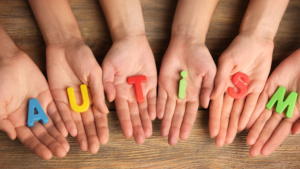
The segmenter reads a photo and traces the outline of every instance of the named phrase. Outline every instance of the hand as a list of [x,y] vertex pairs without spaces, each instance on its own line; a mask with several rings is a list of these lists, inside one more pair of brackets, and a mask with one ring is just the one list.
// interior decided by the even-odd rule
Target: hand
[[254,122],[254,124],[249,133],[247,139],[247,144],[251,146],[250,153],[252,157],[259,155],[266,156],[270,155],[283,141],[288,135],[292,128],[292,133],[295,134],[299,132],[300,126],[300,113],[299,96],[298,98],[291,118],[285,118],[285,113],[279,114],[275,112],[276,104],[273,108],[273,110],[266,109],[266,105],[280,85],[286,88],[286,94],[285,98],[293,91],[299,94],[300,92],[300,70],[299,66],[300,58],[300,49],[286,59],[276,68],[267,81],[265,88],[258,100],[258,103],[252,116],[247,127],[250,128]]
[[[50,89],[59,112],[68,130],[72,136],[77,138],[77,141],[81,150],[85,151],[89,150],[93,154],[99,150],[99,143],[104,144],[108,143],[109,135],[107,119],[107,114],[109,111],[105,103],[105,100],[102,82],[102,71],[91,50],[82,40],[70,40],[69,43],[64,44],[48,45],[47,50],[47,74],[48,76]],[[82,98],[80,88],[80,84],[87,84],[89,92],[91,106],[85,113],[75,113],[70,107],[67,92],[67,87],[73,87],[75,92],[76,99],[82,103]]]
[[[186,140],[189,136],[196,118],[196,116],[200,102],[203,107],[207,109],[213,88],[214,79],[216,72],[216,67],[208,49],[204,44],[187,40],[172,38],[172,39],[164,57],[161,65],[159,79],[159,89],[157,105],[157,116],[159,119],[163,119],[161,127],[161,134],[165,137],[169,136],[169,145],[176,145],[178,141],[178,136],[182,140]],[[186,95],[184,99],[178,99],[178,90],[179,82],[181,78],[180,72],[184,70],[188,72],[188,76],[185,78],[187,82],[186,89]]]
[[[154,57],[145,35],[140,35],[138,36],[126,37],[115,41],[106,56],[102,64],[103,70],[103,82],[105,91],[109,101],[115,100],[116,109],[124,135],[127,138],[134,136],[135,140],[138,144],[143,144],[146,138],[150,137],[152,134],[152,125],[151,120],[154,120],[156,116],[156,98],[157,76],[156,67]],[[147,82],[142,84],[144,99],[144,103],[137,103],[134,86],[127,83],[127,77],[136,76],[138,75],[145,75],[147,78]]]
[[[210,111],[209,128],[211,137],[215,138],[216,145],[220,147],[225,143],[228,144],[232,143],[237,132],[243,130],[247,124],[252,113],[253,112],[259,96],[263,89],[270,71],[273,47],[273,41],[252,36],[242,35],[238,35],[231,44],[222,54],[219,59],[217,74],[215,80],[215,88],[211,98],[212,100],[210,107]],[[241,99],[235,100],[227,93],[227,88],[233,85],[231,81],[231,76],[238,72],[242,72],[249,76],[250,81],[247,85],[248,91],[245,97]]]
[[[17,137],[24,145],[40,157],[44,159],[51,159],[53,154],[59,157],[64,157],[70,149],[69,145],[67,141],[64,137],[66,137],[68,133],[58,113],[49,89],[46,79],[39,69],[29,57],[24,52],[19,51],[11,56],[3,57],[0,58],[0,104],[1,102],[0,111],[0,130],[4,131],[12,140]],[[36,122],[33,127],[27,127],[28,108],[29,100],[33,98],[37,98],[43,109],[49,118],[49,121],[46,125],[39,122]]]

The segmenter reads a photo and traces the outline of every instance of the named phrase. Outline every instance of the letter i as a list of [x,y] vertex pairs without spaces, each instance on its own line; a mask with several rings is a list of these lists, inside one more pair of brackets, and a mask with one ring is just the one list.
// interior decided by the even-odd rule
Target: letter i
[[184,78],[189,74],[185,71],[182,71],[180,74],[181,78],[182,78],[179,83],[179,88],[178,95],[179,99],[183,99],[185,97],[186,87],[186,83],[187,83],[185,79]]

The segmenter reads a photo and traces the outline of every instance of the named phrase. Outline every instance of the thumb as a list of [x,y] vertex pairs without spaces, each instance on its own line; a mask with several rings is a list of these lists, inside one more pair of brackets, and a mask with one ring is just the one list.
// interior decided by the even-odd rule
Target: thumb
[[4,132],[9,136],[11,140],[14,140],[16,137],[17,136],[15,128],[11,121],[7,119],[7,117],[6,108],[1,106],[0,109],[0,130]]
[[96,109],[102,113],[107,114],[109,113],[109,111],[105,102],[105,98],[104,93],[102,81],[102,72],[100,66],[98,66],[95,71],[92,72],[89,78],[89,86],[91,90],[94,106]]
[[227,85],[227,81],[233,68],[233,63],[229,60],[227,56],[223,54],[220,58],[218,64],[217,72],[215,80],[215,86],[213,92],[211,96],[211,99],[214,100],[220,97],[224,92]]
[[106,94],[109,101],[110,102],[111,102],[115,99],[116,95],[116,90],[114,84],[114,69],[112,65],[104,59],[102,66],[103,72],[103,82],[104,90]]

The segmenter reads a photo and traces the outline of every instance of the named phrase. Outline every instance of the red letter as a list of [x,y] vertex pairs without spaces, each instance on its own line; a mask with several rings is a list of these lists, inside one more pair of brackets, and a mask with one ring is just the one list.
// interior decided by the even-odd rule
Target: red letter
[[232,81],[235,86],[239,89],[239,92],[236,93],[234,88],[233,87],[229,87],[228,90],[228,94],[232,97],[236,99],[240,99],[240,98],[244,97],[244,96],[247,92],[247,87],[244,83],[240,81],[240,79],[244,81],[245,83],[249,83],[249,78],[246,74],[242,73],[239,72],[239,73],[234,74],[232,78]]
[[133,77],[129,77],[127,80],[128,84],[134,84],[135,86],[136,98],[139,103],[145,102],[144,101],[144,100],[142,88],[141,83],[145,83],[147,80],[146,76],[137,76]]

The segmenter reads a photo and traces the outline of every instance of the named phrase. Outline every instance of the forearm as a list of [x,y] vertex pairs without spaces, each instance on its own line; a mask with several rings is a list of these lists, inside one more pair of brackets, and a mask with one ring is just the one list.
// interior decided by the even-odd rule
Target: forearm
[[42,33],[45,41],[47,45],[54,44],[63,44],[68,42],[73,39],[82,39],[82,37],[76,20],[68,0],[29,0],[29,2]]
[[99,0],[105,15],[109,28],[113,41],[115,41],[119,39],[121,39],[127,36],[134,36],[145,35],[145,29],[142,11],[140,1],[138,0],[121,0],[123,1],[117,0]]
[[3,57],[10,57],[16,55],[20,50],[18,48],[6,32],[2,26],[1,24],[0,26],[0,58]]
[[240,34],[252,35],[257,36],[268,39],[273,40],[275,36],[279,26],[280,22],[288,4],[289,0],[251,0],[249,4],[242,23],[240,29]]
[[172,38],[176,37],[177,38],[184,38],[195,39],[199,41],[204,43],[206,38],[206,34],[207,34],[211,19],[217,4],[219,0],[179,0],[178,2],[176,11],[172,27]]

